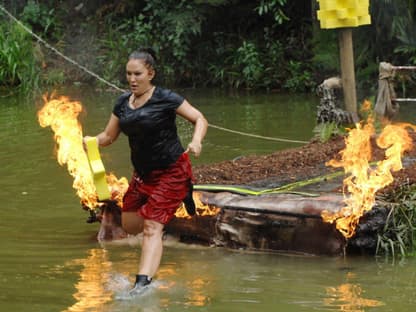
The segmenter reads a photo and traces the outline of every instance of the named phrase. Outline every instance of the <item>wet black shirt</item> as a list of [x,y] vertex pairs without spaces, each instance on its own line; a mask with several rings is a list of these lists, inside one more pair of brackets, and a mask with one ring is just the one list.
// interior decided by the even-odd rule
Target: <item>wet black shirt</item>
[[142,175],[156,169],[163,169],[175,162],[184,151],[177,133],[176,120],[176,109],[183,103],[184,98],[177,94],[167,89],[156,87],[150,99],[142,106],[136,109],[132,109],[128,103],[131,92],[126,92],[118,98],[113,109],[113,114],[119,118],[119,125],[122,132],[128,136],[129,143],[131,151],[131,160],[134,167],[137,172]]

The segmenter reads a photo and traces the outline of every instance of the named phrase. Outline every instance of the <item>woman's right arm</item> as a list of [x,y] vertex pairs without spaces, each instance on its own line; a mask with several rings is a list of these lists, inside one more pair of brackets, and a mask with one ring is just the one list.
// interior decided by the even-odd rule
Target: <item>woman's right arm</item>
[[99,133],[96,137],[98,145],[103,147],[112,144],[118,137],[121,131],[119,125],[119,118],[113,114],[112,114],[103,132]]

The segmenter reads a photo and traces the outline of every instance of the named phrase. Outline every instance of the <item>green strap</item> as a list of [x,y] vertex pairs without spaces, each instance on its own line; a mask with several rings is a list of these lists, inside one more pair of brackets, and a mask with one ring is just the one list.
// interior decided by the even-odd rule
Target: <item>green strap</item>
[[207,191],[217,192],[226,191],[243,195],[252,195],[256,196],[266,194],[276,194],[281,193],[288,194],[295,194],[304,196],[313,197],[319,196],[319,194],[286,190],[277,189],[255,190],[250,188],[246,188],[241,186],[225,185],[205,184],[193,185],[194,190]]
[[[325,175],[312,178],[307,180],[299,181],[287,184],[273,189],[255,190],[248,187],[228,185],[203,184],[199,185],[194,185],[195,190],[220,192],[221,191],[227,191],[243,195],[252,195],[256,196],[266,194],[277,194],[281,193],[288,194],[295,194],[304,196],[313,197],[319,196],[319,194],[304,192],[292,191],[292,189],[324,181],[327,181],[336,178],[345,174],[345,171],[336,171]],[[369,163],[370,165],[374,165],[378,163],[375,161]]]
[[[292,191],[292,189],[324,181],[327,181],[346,174],[342,171],[337,171],[325,175],[312,178],[307,180],[299,181],[287,184],[273,189],[255,190],[248,187],[228,185],[203,184],[199,185],[194,185],[195,190],[220,192],[221,191],[227,191],[243,195],[254,195],[256,196],[264,194],[277,194],[281,193],[288,194],[295,194],[305,196],[314,197],[319,196],[319,194],[303,192],[296,191]],[[375,162],[371,162],[370,165],[376,164]]]
[[226,185],[205,184],[201,184],[203,185],[195,185],[193,186],[194,190],[211,191],[218,192],[223,191],[227,191],[244,195],[259,195],[259,191],[256,191],[248,188],[238,187],[240,186]]

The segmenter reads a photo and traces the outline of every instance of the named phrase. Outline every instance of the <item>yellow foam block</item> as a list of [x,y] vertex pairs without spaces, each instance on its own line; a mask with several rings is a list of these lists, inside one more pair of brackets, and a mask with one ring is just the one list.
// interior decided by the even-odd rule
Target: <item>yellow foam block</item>
[[[337,18],[340,19],[347,18],[349,16],[349,12],[348,9],[344,8],[345,9],[336,10],[334,11],[336,15]],[[331,12],[330,10],[329,12]]]
[[348,8],[353,8],[361,6],[366,6],[368,9],[369,5],[369,0],[318,0],[319,4],[321,10],[334,10]]
[[320,21],[321,28],[356,27],[362,25],[371,24],[371,18],[368,13],[369,7],[369,0],[317,0],[320,4],[320,10],[317,11],[317,16]]
[[320,24],[322,29],[329,29],[347,27],[355,27],[359,26],[358,21],[357,19],[345,19],[341,20],[333,19],[327,19],[325,20],[321,20],[321,22]]
[[371,24],[371,18],[368,14],[367,16],[358,17],[354,18],[338,19],[324,19],[320,21],[321,28],[327,29],[345,27],[358,27],[358,26]]
[[87,149],[87,155],[93,179],[97,194],[99,200],[103,200],[110,199],[110,193],[106,179],[106,175],[104,166],[101,160],[97,141],[95,137],[92,137],[85,140],[86,145]]
[[357,18],[361,16],[364,16],[368,15],[368,7],[358,6],[360,7],[352,8],[348,8],[337,10],[319,10],[317,13],[318,19],[336,19],[353,18]]
[[369,15],[363,15],[365,16],[361,16],[360,15],[359,20],[360,25],[367,25],[371,24],[371,16]]

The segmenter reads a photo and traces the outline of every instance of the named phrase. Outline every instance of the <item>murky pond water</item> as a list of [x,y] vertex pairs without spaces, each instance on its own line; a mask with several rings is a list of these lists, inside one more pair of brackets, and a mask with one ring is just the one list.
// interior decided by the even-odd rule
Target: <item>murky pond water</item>
[[[0,98],[0,194],[2,201],[0,212],[0,311],[187,311],[412,311],[416,305],[416,260],[412,258],[400,261],[382,260],[371,257],[332,258],[246,252],[184,245],[168,240],[157,280],[144,296],[130,300],[117,300],[130,286],[138,265],[139,255],[138,245],[134,243],[99,245],[95,239],[97,224],[86,224],[87,213],[82,210],[72,187],[72,179],[65,168],[59,166],[55,158],[52,130],[39,127],[36,112],[42,102],[34,103],[23,98]],[[314,96],[229,94],[210,90],[178,90],[205,114],[211,124],[238,131],[269,137],[306,141],[312,138],[317,100]],[[300,145],[244,136],[210,128],[204,144],[204,150],[200,159],[192,159],[195,165],[230,159],[249,154],[262,154]],[[81,118],[85,134],[95,134],[104,127],[117,94],[75,88],[59,92],[82,102],[86,109]],[[129,176],[131,170],[126,139],[122,137],[115,145],[102,150],[102,157],[107,169],[119,176]],[[412,123],[416,108],[406,104],[401,110],[403,119]],[[181,120],[180,133],[184,143],[191,137],[191,129]]]

